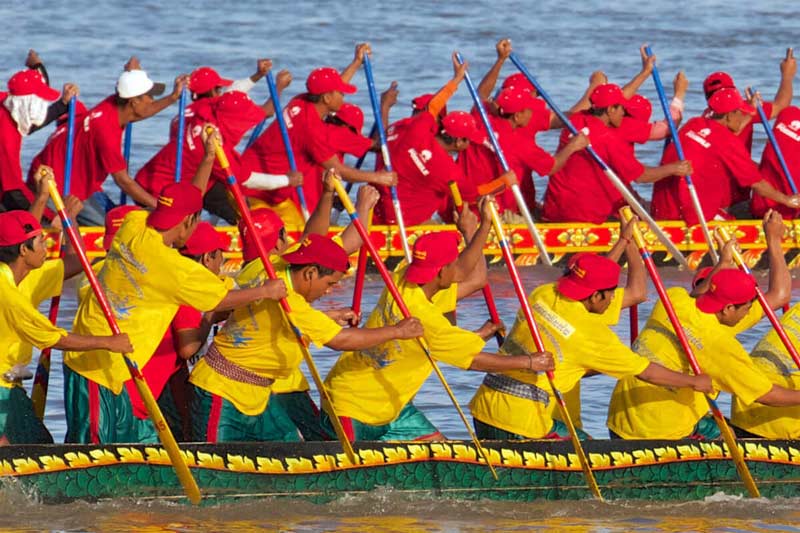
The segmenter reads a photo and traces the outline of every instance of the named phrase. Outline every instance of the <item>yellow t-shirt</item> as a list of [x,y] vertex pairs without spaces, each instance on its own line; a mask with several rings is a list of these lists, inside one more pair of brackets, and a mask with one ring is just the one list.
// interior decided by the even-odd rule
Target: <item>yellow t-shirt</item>
[[[36,309],[36,300],[41,301],[50,295],[60,293],[61,283],[63,279],[63,263],[59,261],[49,261],[42,268],[30,272],[17,287],[14,281],[13,274],[7,264],[0,262],[0,344],[0,376],[16,365],[28,365],[31,361],[31,346],[43,349],[54,345],[67,335],[66,331],[51,324],[49,320]],[[0,386],[10,388],[14,385],[6,381],[0,377]]]
[[[344,352],[330,371],[325,382],[337,413],[371,425],[381,425],[393,421],[404,407],[414,396],[433,370],[417,339],[406,340],[392,340],[365,350]],[[394,272],[393,278],[411,315],[419,319],[424,327],[424,338],[434,359],[467,370],[476,355],[481,352],[485,343],[479,335],[452,325],[442,313],[453,309],[452,295],[434,298],[445,310],[428,300],[422,289],[416,284],[405,281],[401,272]],[[389,291],[385,289],[366,323],[367,328],[395,324],[403,318]]]
[[[225,284],[204,266],[182,255],[175,249],[166,246],[160,233],[146,224],[147,211],[135,211],[127,215],[98,273],[98,277],[112,308],[121,331],[128,334],[134,347],[134,352],[130,356],[140,369],[148,362],[180,305],[187,305],[202,311],[214,309],[227,295]],[[104,350],[96,350],[85,352],[65,352],[64,361],[72,370],[118,394],[130,376],[122,357]],[[74,332],[86,335],[107,335],[111,333],[104,314],[94,295],[87,291],[87,297],[81,301],[74,322]]]
[[[235,310],[214,338],[214,342],[221,355],[233,363],[263,377],[282,379],[295,375],[303,358],[302,350],[278,302],[273,300],[261,300]],[[220,375],[202,359],[193,369],[190,381],[197,386],[230,401],[243,414],[253,416],[262,413],[267,405],[271,388],[242,383]],[[275,257],[276,273],[286,283],[288,292],[287,300],[291,309],[292,322],[299,328],[306,340],[321,348],[337,335],[343,328],[322,312],[314,308],[299,294],[293,289],[287,263]],[[260,260],[253,260],[246,265],[237,277],[237,284],[244,288],[262,284],[266,277],[266,273]]]
[[[619,320],[624,289],[617,289],[611,304],[604,314],[589,313],[581,302],[566,298],[557,291],[555,283],[551,283],[537,288],[527,297],[546,349],[552,352],[556,361],[554,382],[559,391],[571,391],[589,369],[616,377],[632,376],[640,373],[649,365],[649,361],[637,355],[618,339],[608,325]],[[477,419],[504,430],[531,438],[541,438],[550,432],[557,406],[545,374],[526,371],[510,371],[503,374],[520,382],[531,385],[528,396],[540,398],[534,400],[494,389],[482,383],[470,404],[472,414]],[[501,349],[501,353],[516,354],[535,352],[536,348],[526,320],[520,309],[510,333]],[[579,398],[572,396],[571,400],[579,406]]]
[[[732,403],[731,420],[733,424],[752,433],[768,438],[777,439],[800,439],[800,406],[774,407],[756,403],[746,404],[734,394]],[[800,372],[774,329],[770,329],[751,352],[751,357],[757,368],[774,384],[791,389],[800,389]],[[800,304],[795,304],[780,320],[789,338],[795,346],[800,346]]]
[[[714,314],[703,313],[695,306],[695,301],[683,287],[673,287],[667,291],[691,345],[701,370],[711,377],[715,389],[740,395],[745,403],[750,404],[771,389],[771,382],[756,367],[735,336],[737,329],[720,324]],[[607,421],[608,427],[623,438],[679,439],[690,435],[699,419],[708,412],[708,404],[703,395],[688,388],[673,389],[650,384],[632,377],[619,380],[612,394]],[[663,304],[659,302],[634,345],[634,350],[648,359],[675,371],[691,373],[688,361],[667,317]]]

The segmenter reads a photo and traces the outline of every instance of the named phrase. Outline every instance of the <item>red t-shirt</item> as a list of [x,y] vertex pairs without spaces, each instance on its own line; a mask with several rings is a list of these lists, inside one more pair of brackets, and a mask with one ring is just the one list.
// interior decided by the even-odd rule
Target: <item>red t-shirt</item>
[[[141,370],[153,394],[154,398],[158,399],[172,375],[185,363],[178,355],[177,332],[182,330],[199,328],[203,317],[203,313],[189,306],[180,306],[161,342],[150,359]],[[131,402],[134,415],[141,419],[148,418],[147,410],[132,379],[125,383]]]
[[372,141],[366,137],[355,132],[347,126],[330,124],[326,123],[326,131],[328,138],[327,142],[336,152],[339,159],[343,161],[345,154],[361,157],[372,147]]
[[[548,221],[570,221],[596,223],[601,223],[616,215],[619,208],[626,202],[608,179],[599,165],[589,154],[587,150],[582,150],[571,155],[562,169],[550,177],[544,200],[543,218]],[[627,186],[644,173],[644,167],[635,157],[629,144],[619,136],[615,129],[607,126],[599,119],[586,112],[582,112],[571,115],[570,120],[578,130],[588,130],[588,135],[591,145],[600,157],[618,176]],[[560,139],[559,149],[568,142],[570,134],[569,129],[563,129]]]
[[[223,140],[223,148],[231,165],[231,170],[240,182],[248,177],[241,175],[240,155],[235,149],[245,132],[260,122],[265,116],[264,110],[242,92],[232,91],[218,97],[201,99],[186,107],[184,116],[185,138],[181,171],[181,181],[191,181],[204,158],[205,150],[202,138],[202,127],[207,123],[217,125]],[[158,195],[163,188],[174,181],[177,150],[177,119],[173,119],[170,131],[170,141],[145,164],[136,174],[136,181],[151,194]],[[215,159],[209,183],[209,189],[215,180],[225,182],[227,174]]]
[[[438,124],[435,118],[428,112],[423,112],[411,118],[395,140],[388,143],[393,168],[398,174],[397,191],[406,225],[417,225],[430,219],[436,211],[440,209],[449,194],[448,181],[453,180],[461,183],[463,179],[459,166],[453,161],[452,157],[439,143],[436,139]],[[389,192],[387,188],[381,191],[381,198],[375,209],[374,222],[380,224],[391,224],[396,222]],[[383,166],[379,157],[379,167]]]
[[644,144],[648,142],[652,126],[648,121],[640,120],[627,116],[623,118],[620,127],[615,130],[620,137],[627,142],[633,144]]
[[[692,163],[693,171],[692,180],[698,195],[705,219],[711,220],[732,204],[734,195],[731,183],[746,188],[762,179],[758,169],[740,139],[724,126],[711,118],[697,117],[688,121],[678,132],[685,158]],[[670,176],[655,183],[651,208],[654,218],[661,220],[685,220],[688,225],[698,224],[699,220],[694,210],[685,180],[679,176]],[[661,164],[671,163],[678,160],[674,144],[670,144],[665,151]]]
[[[283,114],[298,171],[304,175],[303,188],[309,212],[313,212],[321,195],[322,185],[321,179],[323,162],[336,155],[336,150],[328,144],[327,126],[319,115],[314,104],[306,99],[304,95],[299,95],[291,100],[283,110]],[[286,174],[290,169],[278,122],[274,120],[255,143],[242,154],[242,173],[249,175],[252,171],[273,174]],[[259,198],[272,205],[276,205],[287,199],[291,199],[299,208],[299,202],[295,187],[286,186],[272,191],[255,191],[245,189],[246,194]]]
[[[777,117],[773,132],[790,174],[796,184],[800,174],[800,108],[792,106],[783,110]],[[762,177],[770,183],[775,189],[788,195],[793,193],[781,166],[776,153],[771,143],[767,142],[764,149],[759,169]],[[784,218],[793,219],[800,215],[800,210],[790,208],[758,195],[754,190],[751,201],[751,213],[758,218],[762,218],[768,209],[776,209]]]
[[23,181],[21,162],[22,136],[18,131],[17,126],[10,113],[3,104],[7,93],[0,100],[0,199],[4,193],[13,190],[20,190],[32,202],[34,197]]
[[[87,112],[76,117],[74,133],[74,147],[70,189],[69,194],[73,194],[81,200],[85,200],[95,192],[101,190],[102,184],[108,175],[124,170],[128,167],[121,151],[121,145],[124,129],[120,124],[113,94]],[[28,175],[29,187],[35,183],[33,176],[40,163],[52,167],[59,188],[63,189],[67,132],[67,123],[59,126],[51,136],[42,151],[34,157]]]

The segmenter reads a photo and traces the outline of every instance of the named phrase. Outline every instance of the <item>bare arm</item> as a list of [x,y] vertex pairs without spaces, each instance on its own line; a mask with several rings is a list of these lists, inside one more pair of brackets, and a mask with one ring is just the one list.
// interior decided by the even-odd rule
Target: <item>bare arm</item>
[[[470,275],[476,267],[478,262],[485,262],[483,255],[483,249],[492,226],[491,221],[491,213],[488,202],[494,200],[490,197],[482,197],[479,201],[479,208],[481,212],[481,223],[466,247],[460,254],[455,263],[455,270],[454,281],[460,284],[471,283],[468,281]],[[474,219],[474,215],[466,208],[461,214],[460,221],[471,215]],[[486,280],[484,274],[483,285]],[[480,286],[472,289],[474,291]]]
[[645,45],[639,48],[642,62],[642,68],[622,89],[625,98],[630,98],[637,93],[642,84],[649,78],[652,73],[656,59],[655,55],[648,57],[645,52]]
[[[591,106],[589,98],[594,89],[599,85],[607,83],[607,76],[601,71],[596,71],[591,74],[589,81],[590,82],[586,90],[579,100],[565,113],[567,117],[585,110],[588,110]],[[555,113],[551,111],[550,116],[550,129],[556,129],[565,127],[565,125]]]
[[201,322],[200,327],[196,328],[181,329],[176,332],[177,346],[177,353],[182,359],[187,360],[191,358],[203,345],[207,340],[212,324],[207,314]]
[[[479,259],[474,265],[472,271],[465,275],[457,284],[457,301],[470,295],[485,286],[488,281],[488,273],[485,260]],[[458,229],[461,233],[467,243],[471,243],[478,237],[478,219],[465,203],[460,213],[456,213],[455,222]]]
[[497,59],[478,85],[477,90],[481,103],[488,100],[497,83],[502,67],[512,51],[511,43],[510,39],[502,39],[496,44]]
[[212,311],[215,312],[232,310],[258,300],[265,299],[277,300],[286,297],[287,293],[285,284],[283,280],[278,279],[276,280],[267,280],[263,285],[249,288],[230,290],[227,294]]
[[141,110],[133,121],[134,122],[141,121],[157,114],[179,100],[183,87],[188,86],[188,75],[180,75],[175,81],[173,92],[157,100],[153,100]]
[[793,96],[793,79],[797,71],[797,64],[793,54],[793,49],[788,47],[786,56],[780,65],[781,75],[781,80],[773,102],[773,108],[770,118],[775,118],[780,112],[791,104]]
[[396,339],[413,339],[424,335],[424,329],[418,319],[412,317],[402,320],[395,325],[372,328],[344,328],[332,339],[325,346],[338,351],[361,350]]
[[352,78],[361,67],[363,63],[364,54],[371,54],[371,46],[367,43],[360,43],[356,45],[354,57],[353,61],[343,70],[341,71],[340,76],[345,83],[349,83]]
[[691,161],[678,161],[656,167],[652,167],[644,166],[644,172],[634,181],[637,183],[654,183],[664,178],[675,175],[680,176],[684,176],[692,173]]
[[788,389],[778,385],[773,385],[770,391],[758,398],[756,401],[765,405],[777,407],[784,407],[800,405],[800,390]]
[[792,283],[791,277],[781,245],[782,238],[786,230],[780,213],[770,209],[764,216],[764,228],[767,244],[767,252],[769,260],[769,287],[765,297],[771,309],[777,309],[789,303],[791,295]]
[[767,181],[762,179],[750,187],[758,194],[766,198],[791,208],[796,208],[800,207],[800,195],[787,195],[777,190]]
[[581,131],[576,135],[572,136],[565,146],[560,149],[554,156],[554,163],[548,175],[552,175],[562,169],[571,155],[587,147],[589,143],[589,139]]
[[157,203],[156,198],[150,194],[135,181],[131,178],[126,169],[111,174],[113,179],[120,189],[137,203],[149,208],[155,208]]
[[79,351],[102,350],[106,350],[117,353],[129,353],[134,350],[128,338],[127,334],[123,333],[119,335],[101,336],[88,336],[69,333],[63,337],[52,347],[60,350]]
[[346,165],[340,161],[338,157],[334,155],[329,159],[321,163],[325,169],[331,169],[345,180],[351,182],[363,182],[386,186],[394,186],[397,182],[397,175],[395,172],[377,171],[365,171]]
[[532,372],[542,372],[554,369],[553,355],[548,352],[535,352],[531,354],[515,355],[500,355],[484,352],[480,352],[475,356],[469,369],[473,371],[488,372],[499,372],[513,370],[528,370]]
[[706,374],[693,375],[685,374],[668,369],[657,363],[651,363],[643,372],[637,375],[637,378],[649,383],[666,387],[687,388],[691,388],[698,392],[707,393],[712,393],[713,391],[710,378]]
[[[290,84],[292,80],[291,73],[287,70],[281,70],[276,77],[276,87],[279,97]],[[260,106],[264,111],[267,119],[275,115],[275,106],[271,97]]]

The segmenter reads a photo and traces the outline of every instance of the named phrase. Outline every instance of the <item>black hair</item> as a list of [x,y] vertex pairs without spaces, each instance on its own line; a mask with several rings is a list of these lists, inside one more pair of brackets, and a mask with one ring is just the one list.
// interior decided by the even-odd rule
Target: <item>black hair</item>
[[306,267],[314,267],[317,269],[319,277],[324,277],[332,275],[339,271],[323,266],[317,263],[308,263],[306,264],[290,264],[289,268],[291,272],[297,272],[301,270]]
[[[32,237],[21,243],[0,247],[0,262],[8,264],[12,263],[17,260],[21,253],[22,246],[30,250],[34,250],[34,241],[35,237]],[[26,233],[33,231],[34,227],[29,224],[25,224],[23,228]]]
[[738,310],[739,309],[746,305],[751,304],[757,299],[757,295],[751,299],[745,302],[738,304],[731,304],[735,307],[734,308]]
[[458,138],[452,136],[446,133],[444,129],[441,129],[438,135],[442,140],[445,144],[454,144],[457,142]]
[[595,108],[597,107],[591,107],[588,111],[589,114],[593,116],[601,116],[606,113],[608,112],[609,107]]
[[325,120],[325,122],[332,125],[346,127],[354,133],[356,134],[360,133],[353,126],[335,115],[328,115]]
[[308,101],[312,103],[317,103],[321,101],[323,94],[318,94],[306,93],[305,98]]
[[115,105],[119,107],[125,107],[130,99],[131,98],[124,98],[116,94],[115,97]]

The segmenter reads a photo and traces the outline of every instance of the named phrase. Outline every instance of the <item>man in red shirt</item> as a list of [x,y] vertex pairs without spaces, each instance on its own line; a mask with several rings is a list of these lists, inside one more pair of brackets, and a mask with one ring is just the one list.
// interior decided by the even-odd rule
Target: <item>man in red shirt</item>
[[[319,68],[311,72],[306,82],[307,92],[292,99],[284,109],[283,113],[298,171],[303,174],[304,191],[309,211],[313,211],[317,205],[322,188],[322,169],[333,169],[346,180],[392,185],[396,182],[396,175],[388,172],[366,172],[344,165],[336,155],[336,150],[328,144],[325,117],[339,110],[344,102],[344,94],[356,93],[356,87],[348,83],[362,63],[364,54],[370,52],[369,44],[359,44],[356,49],[354,60],[341,74],[331,67]],[[242,178],[247,186],[248,180],[272,182],[271,178],[285,176],[289,173],[289,164],[279,127],[275,120],[254,144],[245,150],[242,156]],[[253,184],[245,189],[248,195],[259,200],[277,212],[288,226],[300,227],[304,224],[295,187],[290,185],[287,178],[274,190],[257,190]],[[269,184],[261,187],[273,187]]]
[[[800,179],[800,108],[793,106],[789,106],[779,113],[773,128],[773,133],[793,180],[797,184]],[[762,177],[767,181],[777,190],[787,195],[791,195],[792,191],[772,144],[768,142],[765,145],[759,169]],[[762,218],[769,209],[775,209],[786,219],[796,219],[800,214],[800,210],[788,207],[768,199],[755,192],[752,197],[750,206],[753,217]]]
[[[604,84],[595,88],[590,97],[591,109],[571,115],[570,120],[577,129],[588,135],[592,148],[626,185],[632,183],[651,183],[672,175],[684,175],[691,172],[691,163],[680,161],[657,167],[646,167],[636,159],[626,142],[617,132],[625,115],[624,105],[626,100],[619,85]],[[585,149],[573,154],[561,170],[551,175],[544,199],[543,220],[556,222],[567,221],[601,223],[616,216],[618,209],[624,204],[624,200],[598,165]],[[560,141],[560,147],[569,141],[570,133],[568,129],[563,130]]]
[[[581,134],[573,137],[552,156],[537,145],[527,129],[534,115],[543,116],[540,100],[533,97],[529,89],[521,86],[512,86],[502,90],[495,100],[496,112],[487,114],[492,129],[510,167],[519,181],[532,182],[532,170],[541,176],[547,176],[560,170],[572,154],[586,147],[588,143],[586,136]],[[494,149],[484,144],[473,144],[459,154],[458,163],[461,167],[464,180],[459,185],[463,199],[470,204],[475,204],[479,195],[478,186],[491,181],[503,171]],[[510,189],[496,197],[500,210],[520,213],[516,201]],[[479,111],[475,108],[472,113],[476,120],[480,119]]]
[[[745,188],[751,188],[762,196],[793,209],[800,208],[800,195],[790,196],[780,192],[762,177],[756,164],[751,160],[749,152],[736,134],[746,122],[750,121],[755,111],[750,105],[744,102],[736,89],[729,88],[717,90],[708,102],[711,113],[689,120],[679,133],[685,157],[691,162],[693,180],[706,221],[716,217],[729,218],[726,209],[735,203],[735,193],[730,184]],[[677,174],[655,183],[651,208],[654,218],[672,220],[682,219],[691,225],[699,223],[685,181]],[[668,166],[678,159],[674,145],[669,145],[661,161]]]
[[[152,98],[163,93],[165,84],[153,82],[142,69],[134,68],[122,73],[117,82],[116,93],[108,97],[92,109],[76,118],[74,141],[74,152],[70,193],[85,201],[95,192],[100,191],[107,175],[111,174],[118,186],[137,203],[153,209],[156,205],[156,199],[135,182],[128,174],[126,162],[120,150],[123,132],[127,123],[143,120],[156,114],[178,100],[182,88],[186,81],[186,77],[177,77],[172,94],[156,100]],[[63,187],[67,138],[67,123],[56,129],[41,152],[34,157],[28,175],[29,187],[33,182],[33,173],[43,164],[52,167],[59,187]],[[103,219],[95,220],[79,214],[78,223],[101,226]],[[85,208],[82,214],[89,215]],[[137,61],[133,66],[139,67]]]
[[34,194],[25,184],[21,164],[21,151],[23,138],[44,127],[67,111],[67,104],[78,91],[77,86],[70,83],[65,84],[61,95],[55,90],[49,87],[46,79],[37,70],[30,69],[17,72],[8,81],[9,93],[0,93],[0,210],[28,210],[34,200]]

